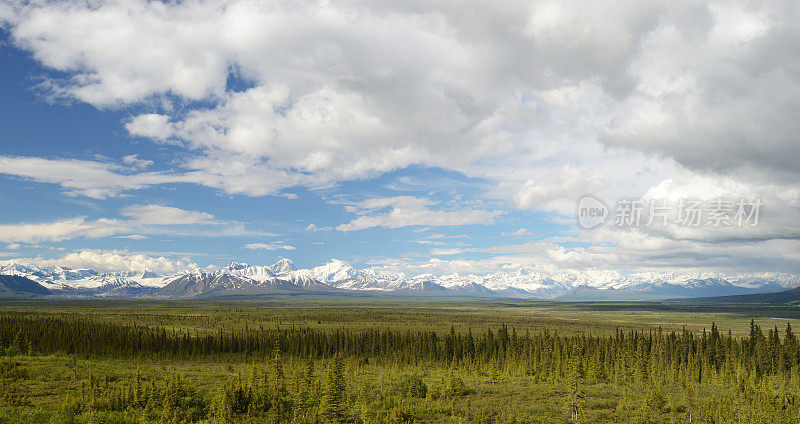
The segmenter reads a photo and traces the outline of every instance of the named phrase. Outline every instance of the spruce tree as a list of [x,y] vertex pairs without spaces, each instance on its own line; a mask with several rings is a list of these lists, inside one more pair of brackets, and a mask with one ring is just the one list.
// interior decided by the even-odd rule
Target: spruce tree
[[329,422],[336,423],[342,422],[345,417],[345,396],[346,386],[344,378],[344,368],[342,355],[337,352],[330,365],[320,407],[323,418]]

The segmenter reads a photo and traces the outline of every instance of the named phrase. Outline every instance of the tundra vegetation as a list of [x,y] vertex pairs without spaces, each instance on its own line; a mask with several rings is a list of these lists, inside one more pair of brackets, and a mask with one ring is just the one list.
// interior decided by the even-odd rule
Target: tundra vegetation
[[19,423],[598,423],[800,423],[800,348],[792,324],[798,317],[794,308],[726,307],[656,304],[554,304],[530,302],[488,302],[286,299],[261,302],[204,302],[22,301],[0,303],[0,422]]

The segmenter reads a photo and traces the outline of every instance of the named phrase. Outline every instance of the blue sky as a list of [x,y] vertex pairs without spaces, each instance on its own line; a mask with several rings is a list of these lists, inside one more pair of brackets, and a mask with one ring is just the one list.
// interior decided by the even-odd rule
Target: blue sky
[[[418,243],[431,235],[442,235],[441,242],[445,248],[489,247],[502,242],[504,235],[524,227],[532,233],[524,238],[544,238],[556,232],[569,232],[573,227],[556,224],[545,215],[534,211],[508,211],[501,200],[486,202],[489,208],[503,213],[490,222],[475,225],[430,227],[422,225],[410,225],[399,228],[371,228],[353,232],[304,230],[310,223],[318,227],[334,227],[355,218],[339,204],[377,197],[420,196],[445,204],[458,197],[459,202],[479,200],[490,183],[479,178],[469,178],[460,173],[437,168],[413,165],[370,178],[335,182],[330,187],[312,190],[301,187],[287,189],[284,193],[297,196],[291,199],[279,195],[253,196],[230,194],[216,189],[187,184],[169,184],[133,191],[122,196],[99,199],[65,195],[59,185],[38,183],[15,177],[0,179],[0,196],[15,206],[3,210],[3,223],[38,223],[81,216],[91,220],[119,216],[118,211],[129,205],[152,204],[210,213],[220,220],[240,222],[246,229],[242,235],[229,236],[155,235],[139,240],[109,237],[87,239],[82,237],[51,243],[24,243],[12,253],[28,256],[58,257],[61,252],[50,249],[54,247],[70,250],[95,249],[145,252],[150,255],[185,256],[202,265],[221,265],[234,260],[255,263],[270,263],[281,257],[290,257],[299,266],[315,266],[334,257],[362,265],[378,260],[403,257],[429,257],[430,245]],[[38,92],[37,83],[49,72],[24,52],[9,45],[8,33],[3,33],[2,66],[0,81],[4,95],[0,101],[3,147],[3,154],[19,156],[118,162],[125,156],[134,154],[143,160],[152,160],[151,169],[168,170],[181,149],[173,146],[154,144],[129,135],[124,126],[125,120],[148,110],[137,106],[103,111],[80,102],[50,103]],[[295,248],[270,251],[246,249],[245,244],[278,242]],[[462,257],[479,259],[487,254],[467,253]]]
[[[678,10],[668,4],[626,5],[618,15],[597,4],[587,8],[561,2],[510,2],[502,7],[472,5],[458,11],[437,3],[423,11],[377,2],[342,4],[231,1],[166,3],[119,0],[90,7],[80,2],[9,3],[0,9],[0,233],[0,260],[120,269],[148,266],[167,272],[190,266],[222,265],[233,260],[263,265],[285,256],[306,268],[337,258],[361,267],[416,273],[487,272],[522,267],[550,273],[573,269],[609,269],[628,272],[799,272],[798,170],[784,159],[797,153],[797,58],[789,52],[799,29],[778,4],[756,8],[728,2]],[[577,199],[590,193],[612,208],[619,198],[677,200],[685,198],[765,199],[761,224],[752,228],[616,228],[609,222],[590,231],[579,228],[575,215]]]

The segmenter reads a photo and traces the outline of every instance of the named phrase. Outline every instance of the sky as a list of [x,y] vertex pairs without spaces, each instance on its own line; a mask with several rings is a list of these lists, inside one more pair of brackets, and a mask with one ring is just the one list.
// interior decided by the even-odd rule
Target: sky
[[[612,1],[387,2],[383,1],[29,1],[7,0],[0,4],[0,260],[116,271],[149,269],[166,274],[190,267],[222,266],[232,260],[265,265],[287,256],[299,267],[312,267],[336,258],[357,266],[411,274],[485,273],[524,267],[546,273],[591,269],[636,272],[800,273],[800,6],[794,1]],[[579,218],[586,197],[607,213],[589,228]],[[699,203],[705,221],[693,226],[680,219],[690,201]],[[643,222],[625,222],[625,204],[642,211]],[[708,221],[725,204],[724,223]],[[661,225],[653,208],[664,206]]]

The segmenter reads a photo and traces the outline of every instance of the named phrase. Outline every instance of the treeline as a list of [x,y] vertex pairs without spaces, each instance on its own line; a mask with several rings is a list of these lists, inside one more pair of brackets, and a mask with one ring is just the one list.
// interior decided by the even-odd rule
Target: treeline
[[[583,386],[605,384],[624,393],[614,407],[621,417],[636,411],[642,422],[658,422],[668,411],[692,422],[795,422],[800,416],[800,347],[791,326],[764,330],[751,321],[749,336],[739,338],[719,331],[715,324],[704,332],[618,331],[608,336],[564,335],[546,331],[520,334],[504,325],[473,332],[406,331],[386,329],[357,331],[304,328],[223,330],[213,333],[120,324],[83,318],[10,314],[0,316],[0,344],[7,354],[61,354],[90,357],[200,360],[265,364],[265,368],[227,382],[213,397],[201,396],[176,379],[157,383],[101,381],[92,377],[75,398],[71,408],[77,413],[141,409],[162,422],[187,422],[211,418],[229,422],[269,416],[274,422],[408,422],[414,419],[405,400],[415,398],[437,403],[467,395],[472,391],[460,377],[484,376],[498,385],[506,378],[522,378],[540,384],[564,389],[565,408],[577,422],[583,407]],[[388,369],[395,378],[390,390],[377,389],[373,381],[354,379],[360,368]],[[421,377],[407,374],[406,369],[449,369],[449,376],[430,390]],[[9,362],[9,376],[16,366]]]
[[87,356],[138,357],[161,359],[195,359],[199,358],[267,356],[276,349],[291,357],[330,358],[337,354],[367,360],[379,360],[383,363],[410,364],[433,362],[461,365],[489,363],[531,374],[564,376],[569,366],[576,361],[588,372],[600,379],[638,378],[647,379],[649,375],[671,369],[692,374],[699,382],[707,372],[730,372],[736,367],[756,376],[796,372],[800,369],[800,344],[790,325],[781,331],[776,326],[765,333],[751,320],[750,336],[741,338],[721,333],[715,325],[699,334],[686,331],[665,333],[660,330],[617,332],[609,336],[562,336],[548,331],[520,334],[504,325],[495,330],[489,328],[477,334],[472,332],[458,333],[453,329],[443,334],[432,331],[403,331],[384,329],[357,331],[339,330],[325,331],[308,328],[221,330],[209,335],[186,330],[146,327],[80,318],[70,318],[6,315],[0,317],[0,345],[34,353],[57,353]]
[[[407,423],[415,421],[413,410],[403,404],[406,399],[439,401],[440,405],[474,392],[453,372],[431,390],[417,374],[388,374],[385,388],[368,381],[353,382],[353,369],[340,354],[320,363],[311,359],[286,362],[277,348],[267,361],[254,365],[247,376],[240,375],[224,383],[213,396],[203,396],[179,377],[147,379],[137,374],[135,379],[128,381],[90,376],[75,393],[70,395],[60,407],[72,417],[91,416],[102,421],[122,420],[126,413],[137,411],[137,422],[162,423],[187,423],[198,422],[231,423],[245,422],[296,423]],[[472,413],[476,418],[486,414],[477,410]]]

